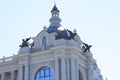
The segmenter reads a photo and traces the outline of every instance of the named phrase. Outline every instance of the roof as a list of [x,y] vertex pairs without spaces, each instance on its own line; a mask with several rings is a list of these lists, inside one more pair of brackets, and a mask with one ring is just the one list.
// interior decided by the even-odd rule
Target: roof
[[59,12],[58,8],[57,8],[55,4],[53,8],[51,11],[51,12],[55,11]]

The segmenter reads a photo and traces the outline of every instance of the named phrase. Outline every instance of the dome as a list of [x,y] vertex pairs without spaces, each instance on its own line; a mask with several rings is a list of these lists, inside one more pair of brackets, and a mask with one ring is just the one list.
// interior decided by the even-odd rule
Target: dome
[[47,32],[50,33],[57,32],[58,30],[58,26],[50,26],[52,27],[48,27]]

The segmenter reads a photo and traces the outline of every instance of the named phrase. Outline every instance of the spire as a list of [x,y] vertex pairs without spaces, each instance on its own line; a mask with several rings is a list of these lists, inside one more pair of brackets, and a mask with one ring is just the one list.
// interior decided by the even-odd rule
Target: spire
[[59,12],[58,8],[56,7],[56,3],[54,3],[54,6],[52,10],[51,9],[51,13],[54,12]]
[[60,12],[57,7],[55,3],[51,11],[51,17],[49,21],[50,21],[50,26],[48,27],[56,27],[54,26],[58,27],[61,26],[60,21],[61,23],[61,19],[59,17],[59,12]]

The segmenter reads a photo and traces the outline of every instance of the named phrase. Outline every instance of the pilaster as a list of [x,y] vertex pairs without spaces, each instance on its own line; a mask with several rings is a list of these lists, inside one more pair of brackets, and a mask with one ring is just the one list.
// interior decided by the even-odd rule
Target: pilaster
[[22,64],[19,65],[18,74],[18,80],[24,79],[23,78],[23,69]]
[[29,80],[29,65],[27,64],[25,64],[25,80]]
[[72,57],[71,60],[71,73],[72,71],[71,76],[72,80],[76,80],[76,71],[75,64],[76,66],[75,62],[75,58]]
[[87,66],[87,70],[88,80],[92,80],[92,70],[90,62],[90,59],[88,59]]
[[92,74],[91,76],[92,72],[91,74],[91,70],[92,69],[88,68],[88,80],[92,80]]
[[11,80],[14,80],[15,78],[14,74],[14,70],[12,71],[11,72]]
[[93,76],[92,78],[92,71],[91,62],[91,58],[89,57],[87,61],[87,72],[88,80],[92,80]]
[[71,80],[70,73],[71,73],[70,68],[71,64],[70,63],[71,60],[68,58],[65,60],[67,61],[66,66],[66,71],[67,75],[66,73],[67,80]]
[[6,73],[2,72],[2,80],[5,80],[5,74]]
[[76,80],[79,80],[79,70],[78,72],[79,68],[78,59],[77,61],[76,59]]
[[55,80],[59,80],[59,59],[57,57],[55,60]]
[[61,60],[61,67],[62,73],[61,71],[62,76],[62,80],[66,80],[66,68],[65,61],[65,57],[62,57]]

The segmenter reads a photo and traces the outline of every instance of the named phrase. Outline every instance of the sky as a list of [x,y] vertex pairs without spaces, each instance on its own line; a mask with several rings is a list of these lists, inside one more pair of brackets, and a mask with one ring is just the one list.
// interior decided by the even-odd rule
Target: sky
[[62,26],[71,30],[77,29],[77,32],[80,36],[82,41],[92,45],[91,51],[93,55],[94,59],[95,58],[103,76],[103,78],[107,78],[109,80],[118,80],[119,78],[120,64],[120,36],[119,37],[120,31],[120,0],[0,0],[0,58],[3,58],[3,56],[8,57],[18,53],[19,47],[23,39],[36,36],[43,28],[45,26],[49,27],[49,20],[51,16],[50,12],[55,2],[57,6],[60,11],[60,17],[62,20],[61,25],[62,23]]

